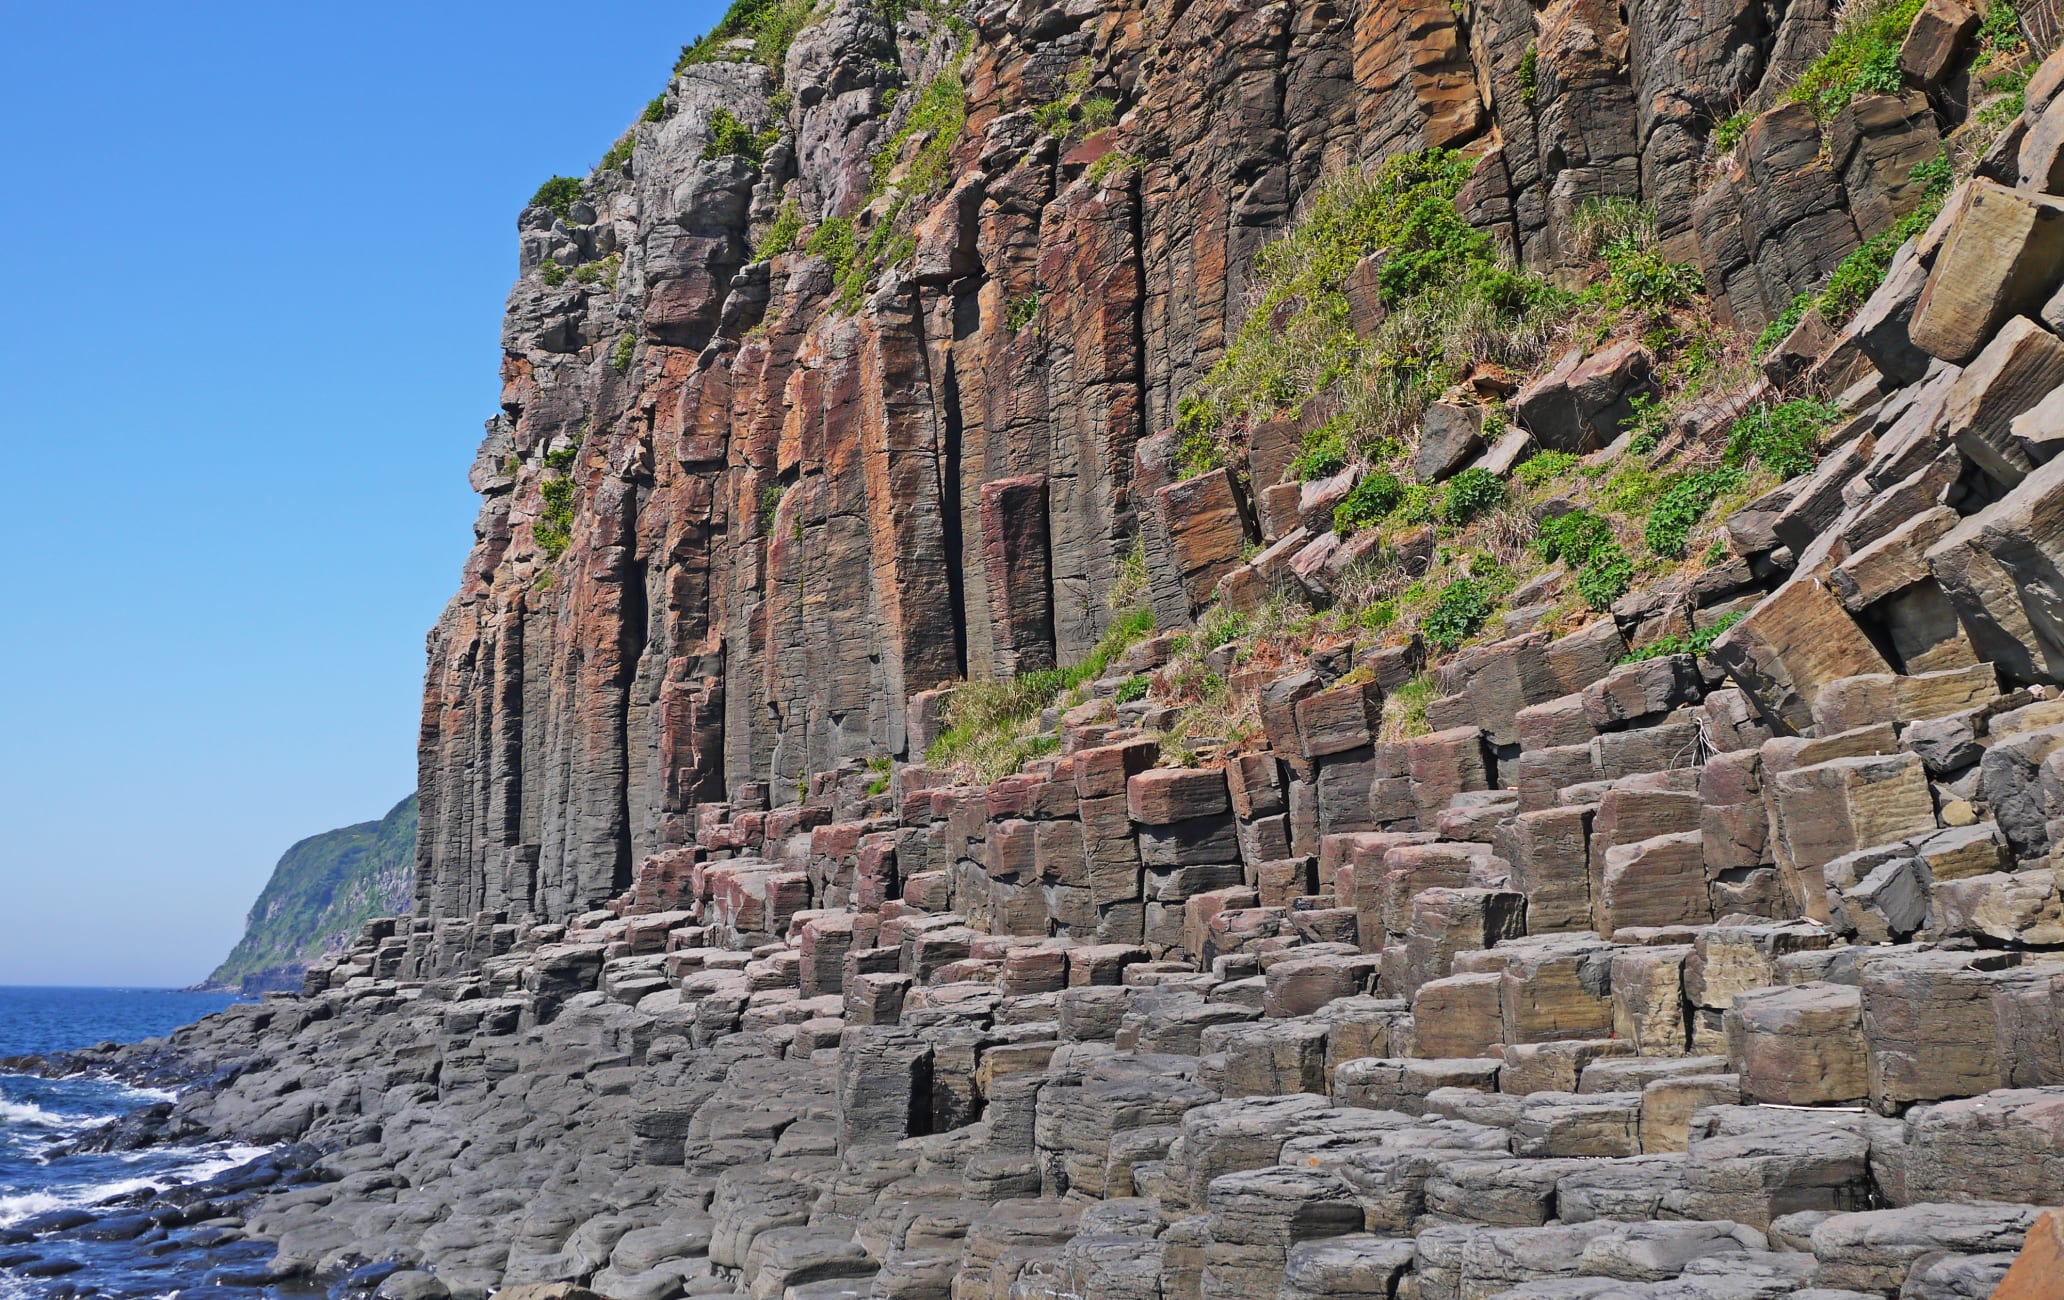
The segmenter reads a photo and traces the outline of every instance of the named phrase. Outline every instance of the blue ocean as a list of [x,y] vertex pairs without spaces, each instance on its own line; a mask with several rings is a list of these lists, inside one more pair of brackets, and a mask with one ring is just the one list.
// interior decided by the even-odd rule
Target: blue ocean
[[[71,1212],[143,1204],[153,1191],[214,1178],[263,1154],[254,1148],[212,1145],[69,1154],[56,1149],[132,1109],[173,1099],[171,1091],[131,1087],[104,1077],[43,1078],[0,1071],[0,1300],[77,1296],[137,1297],[204,1293],[212,1263],[179,1247],[164,1228],[123,1240],[93,1240],[88,1233],[10,1242]],[[107,1041],[128,1042],[159,1036],[231,1004],[230,996],[164,990],[0,987],[0,1057],[63,1052]]]

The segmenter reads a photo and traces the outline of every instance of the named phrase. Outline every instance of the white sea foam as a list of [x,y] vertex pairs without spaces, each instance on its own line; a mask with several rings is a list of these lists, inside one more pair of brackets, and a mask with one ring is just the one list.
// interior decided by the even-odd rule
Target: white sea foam
[[55,1191],[35,1191],[12,1196],[0,1196],[0,1227],[53,1210],[88,1207],[105,1200],[148,1189],[156,1190],[176,1182],[202,1181],[235,1168],[263,1154],[268,1148],[242,1145],[158,1148],[151,1154],[183,1160],[179,1165],[151,1176],[128,1178]]
[[55,1128],[70,1127],[94,1121],[100,1117],[67,1115],[49,1111],[31,1102],[23,1102],[0,1099],[0,1124],[28,1127]]

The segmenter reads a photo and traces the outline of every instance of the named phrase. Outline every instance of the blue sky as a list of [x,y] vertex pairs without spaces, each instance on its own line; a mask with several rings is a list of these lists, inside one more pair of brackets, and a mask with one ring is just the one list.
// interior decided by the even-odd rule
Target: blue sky
[[0,260],[8,301],[0,316],[0,515],[10,536],[0,627],[0,983],[181,984],[201,978],[227,950],[278,854],[302,835],[379,816],[412,787],[424,634],[454,587],[476,507],[464,474],[497,396],[499,315],[516,264],[515,213],[546,175],[585,172],[664,83],[678,47],[714,23],[721,4],[616,2],[601,10],[533,3],[287,5],[239,3],[9,5],[0,56]]

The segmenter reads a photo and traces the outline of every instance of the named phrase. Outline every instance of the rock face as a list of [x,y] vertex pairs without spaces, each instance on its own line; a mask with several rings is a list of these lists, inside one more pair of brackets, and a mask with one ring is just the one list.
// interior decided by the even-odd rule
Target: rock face
[[391,915],[408,906],[414,876],[417,805],[412,794],[377,821],[340,828],[298,842],[284,853],[247,917],[245,934],[201,987],[249,992],[298,990],[310,962],[348,947],[371,918]]
[[[1906,172],[1938,147],[1925,95],[1864,97],[1832,132],[1794,104],[1763,115],[1709,185],[1706,134],[1742,102],[1769,103],[1828,37],[1826,7],[1728,2],[1688,17],[1677,6],[1405,4],[1228,12],[1049,5],[947,21],[920,6],[892,25],[863,0],[838,0],[796,36],[777,75],[753,60],[691,62],[566,209],[526,208],[504,334],[503,395],[472,473],[484,500],[459,590],[431,635],[422,721],[417,905],[426,916],[469,917],[481,909],[562,921],[615,895],[648,856],[692,844],[705,806],[784,808],[811,774],[889,757],[915,760],[910,704],[939,685],[1081,660],[1099,636],[1126,559],[1143,539],[1163,626],[1187,622],[1257,533],[1261,513],[1243,483],[1186,482],[1161,441],[1181,396],[1220,356],[1244,311],[1252,258],[1320,177],[1429,145],[1476,156],[1464,213],[1530,266],[1554,267],[1587,200],[1628,196],[1652,206],[1667,250],[1700,266],[1722,316],[1754,329],[1912,202]],[[1518,400],[1542,444],[1584,450],[1609,440],[1646,390],[1651,357],[1631,341],[1592,358],[1574,352]],[[1956,274],[1912,311],[1915,339],[1955,336],[1954,359],[2005,310],[2034,311],[2049,288]],[[2023,241],[2028,265],[2047,255],[2046,198],[1993,186],[1966,206]],[[810,233],[850,220],[862,269],[845,275],[831,239],[756,256],[783,220]],[[1475,407],[1440,408],[1452,416],[1421,453],[1431,475],[1474,453]],[[1915,35],[1914,63],[1930,70],[1962,49],[1962,11],[1953,5]],[[1096,99],[1118,125],[1090,133],[1041,129],[1070,100]],[[908,130],[928,87],[958,87],[960,120]],[[710,125],[719,108],[763,142],[732,153]],[[1950,263],[2000,241],[1977,233],[1941,250]],[[1257,445],[1257,492],[1288,458]],[[945,179],[904,184],[930,147]],[[1861,649],[1835,647],[1834,666],[1856,673]],[[1317,554],[1296,580],[1325,585]]]
[[[170,1045],[208,1080],[159,1117],[161,1136],[308,1141],[325,1184],[266,1200],[247,1219],[285,1274],[329,1278],[378,1259],[463,1297],[526,1284],[587,1285],[603,1296],[922,1297],[950,1300],[1977,1295],[2057,1245],[2040,1208],[2064,1201],[2064,647],[2055,236],[2042,158],[2064,54],[2029,80],[2026,116],[1846,324],[1807,314],[1754,389],[1642,434],[1677,441],[1800,383],[1833,415],[1814,459],[1734,512],[1710,558],[1579,612],[1543,579],[1477,635],[1374,645],[1176,639],[1210,604],[1259,610],[1274,589],[1324,602],[1377,546],[1422,576],[1458,534],[1333,526],[1366,477],[1273,482],[1312,426],[1257,429],[1243,466],[1194,464],[1179,403],[1245,320],[1255,254],[1320,174],[1430,144],[1471,148],[1457,212],[1530,267],[1571,266],[1586,199],[1637,194],[1734,323],[1759,327],[1906,212],[1971,31],[1967,9],[1932,0],[1903,43],[1913,85],[1817,116],[1783,91],[1831,36],[1830,10],[1556,2],[1539,11],[1478,3],[1246,9],[998,6],[958,23],[840,3],[795,38],[778,89],[758,62],[689,63],[623,160],[523,219],[525,274],[510,302],[505,398],[474,474],[487,502],[462,590],[430,639],[415,905],[308,972],[302,995],[226,1012]],[[1626,341],[1456,383],[1449,405],[1509,395],[1518,431],[1442,411],[1420,471],[1495,489],[1526,438],[1602,467],[1629,451],[1666,354]],[[949,685],[1085,663],[1099,669],[994,780],[926,765]],[[1183,655],[1202,655],[1249,721],[1193,746],[1166,730]],[[1121,581],[1154,613],[1159,633],[1091,658]],[[1380,255],[1347,275],[1343,311],[1380,322]],[[1730,157],[1705,156],[1709,125],[1746,100],[1759,107]],[[787,210],[816,231],[805,246],[750,260]],[[715,108],[769,143],[712,147]]]

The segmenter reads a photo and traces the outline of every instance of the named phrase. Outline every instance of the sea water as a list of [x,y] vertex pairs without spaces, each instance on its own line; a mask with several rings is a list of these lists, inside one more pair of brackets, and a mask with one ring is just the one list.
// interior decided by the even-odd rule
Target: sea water
[[[149,1189],[202,1180],[234,1168],[262,1153],[257,1148],[211,1144],[101,1153],[55,1154],[55,1148],[138,1107],[172,1099],[172,1091],[129,1086],[105,1077],[43,1078],[0,1071],[0,1231],[56,1210],[87,1209]],[[130,1042],[159,1036],[231,1004],[233,996],[144,989],[29,988],[0,986],[0,1057],[53,1054],[109,1041]],[[127,1242],[68,1244],[76,1270],[54,1277],[22,1276],[23,1264],[7,1267],[9,1248],[0,1244],[0,1300],[70,1294],[173,1295],[187,1282],[174,1258],[154,1257]]]

